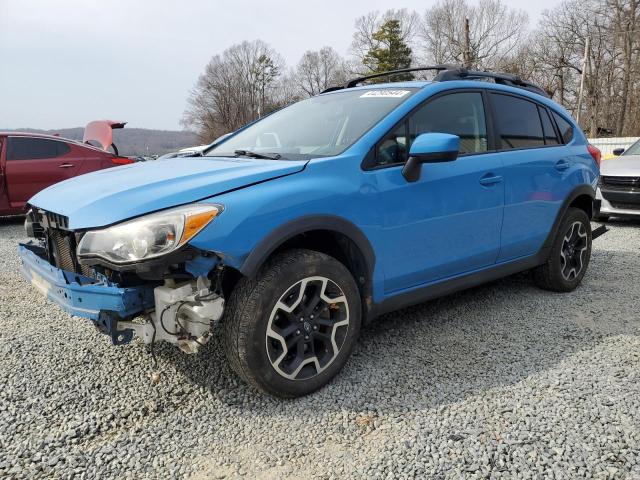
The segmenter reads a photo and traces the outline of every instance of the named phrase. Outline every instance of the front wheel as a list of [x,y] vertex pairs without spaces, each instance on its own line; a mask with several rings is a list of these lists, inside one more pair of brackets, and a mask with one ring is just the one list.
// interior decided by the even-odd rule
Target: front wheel
[[243,380],[269,394],[280,397],[295,397],[307,394],[321,387],[337,374],[347,361],[359,333],[361,317],[360,295],[353,277],[345,266],[330,256],[313,251],[298,249],[284,252],[271,259],[253,279],[242,279],[232,293],[224,322],[226,354],[231,366]]
[[581,282],[586,272],[590,260],[592,245],[592,237],[591,224],[588,216],[583,210],[573,207],[568,209],[563,218],[549,256],[548,260],[542,265],[533,270],[534,278],[539,287],[552,291],[563,292],[573,291]]

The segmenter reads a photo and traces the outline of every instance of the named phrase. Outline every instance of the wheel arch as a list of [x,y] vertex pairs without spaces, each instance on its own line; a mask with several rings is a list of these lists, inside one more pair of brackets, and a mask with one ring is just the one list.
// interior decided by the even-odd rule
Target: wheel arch
[[574,207],[578,208],[582,210],[587,214],[590,219],[593,217],[594,208],[593,205],[594,197],[588,194],[584,193],[580,193],[578,196],[573,199],[569,205],[569,207]]
[[541,250],[550,249],[556,236],[562,220],[568,208],[573,207],[579,208],[585,211],[591,220],[593,213],[593,202],[595,198],[595,190],[589,185],[582,184],[576,187],[571,192],[565,199],[557,214],[555,221],[545,241]]
[[335,258],[345,265],[354,277],[361,293],[363,312],[366,318],[372,309],[373,301],[372,289],[373,273],[375,265],[375,253],[367,237],[355,224],[341,217],[332,215],[313,215],[299,218],[284,224],[276,228],[259,242],[250,253],[240,267],[238,272],[247,277],[253,277],[268,258],[281,251],[291,248],[305,248],[327,254]]

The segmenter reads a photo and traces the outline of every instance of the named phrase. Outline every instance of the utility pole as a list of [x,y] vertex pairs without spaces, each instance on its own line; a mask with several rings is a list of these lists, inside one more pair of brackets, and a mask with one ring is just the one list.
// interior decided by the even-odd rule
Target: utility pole
[[587,66],[589,49],[590,45],[590,36],[587,36],[585,42],[585,47],[583,60],[582,65],[581,79],[580,84],[578,100],[577,107],[576,120],[579,125],[580,120],[584,88]]
[[471,55],[470,36],[470,32],[469,19],[465,17],[464,34],[464,45],[463,62],[465,68],[471,68]]

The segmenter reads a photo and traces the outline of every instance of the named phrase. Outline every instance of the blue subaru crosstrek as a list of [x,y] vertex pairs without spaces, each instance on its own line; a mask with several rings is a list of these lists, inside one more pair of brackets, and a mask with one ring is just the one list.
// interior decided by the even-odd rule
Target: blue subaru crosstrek
[[189,354],[197,351],[213,334],[220,334],[231,367],[248,383],[275,396],[292,397],[306,394],[326,384],[346,363],[363,323],[380,314],[528,269],[538,285],[551,291],[570,292],[580,284],[590,260],[592,236],[590,221],[599,171],[599,155],[567,112],[536,86],[512,76],[442,66],[424,68],[438,70],[434,81],[370,83],[377,76],[363,77],[270,114],[212,145],[202,156],[141,163],[87,174],[50,187],[31,198],[25,229],[34,240],[19,246],[25,276],[37,289],[71,314],[89,319],[117,345],[138,336],[144,343],[171,342]]

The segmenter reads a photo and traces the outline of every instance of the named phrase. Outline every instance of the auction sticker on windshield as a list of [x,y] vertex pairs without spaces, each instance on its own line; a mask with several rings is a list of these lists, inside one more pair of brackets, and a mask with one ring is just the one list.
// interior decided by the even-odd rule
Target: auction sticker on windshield
[[393,90],[381,89],[379,90],[371,90],[361,95],[360,98],[368,97],[379,98],[400,98],[411,92],[407,90]]

